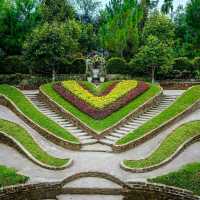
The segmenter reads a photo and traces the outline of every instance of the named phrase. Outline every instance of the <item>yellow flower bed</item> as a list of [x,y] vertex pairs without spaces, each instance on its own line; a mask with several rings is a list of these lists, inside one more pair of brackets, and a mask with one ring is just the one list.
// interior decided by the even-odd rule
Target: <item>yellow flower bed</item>
[[138,82],[135,80],[123,80],[116,85],[112,90],[110,93],[105,96],[96,96],[91,93],[85,89],[76,81],[70,80],[71,81],[66,81],[62,82],[63,87],[70,91],[72,93],[79,98],[83,100],[92,106],[98,109],[101,109],[117,100],[121,97],[127,93],[131,90],[137,87]]

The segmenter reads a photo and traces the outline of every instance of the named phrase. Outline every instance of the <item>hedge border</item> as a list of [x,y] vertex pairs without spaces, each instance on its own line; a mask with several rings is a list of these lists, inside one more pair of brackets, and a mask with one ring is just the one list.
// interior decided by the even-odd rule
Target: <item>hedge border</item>
[[[43,128],[39,125],[32,121],[30,118],[20,111],[20,110],[15,104],[15,103],[4,95],[0,94],[0,104],[4,106],[9,108],[11,110],[21,119],[26,123],[32,128],[34,129],[44,137],[54,143],[68,149],[76,150],[80,150],[81,146],[81,144],[71,143],[66,140],[63,139],[55,135],[49,131]],[[29,98],[28,101],[30,101]]]
[[39,89],[39,95],[42,100],[50,107],[54,110],[59,112],[61,113],[63,117],[67,118],[69,120],[78,127],[86,131],[90,134],[95,138],[99,140],[100,139],[109,134],[116,128],[119,126],[120,126],[127,122],[130,118],[139,116],[147,110],[151,108],[153,105],[158,104],[163,96],[163,90],[159,85],[160,90],[157,94],[149,99],[143,104],[129,113],[129,114],[124,117],[119,121],[114,124],[110,127],[107,128],[100,132],[98,132],[93,129],[83,122],[78,118],[70,112],[66,110],[60,105],[52,99],[46,93],[42,91],[41,86]]
[[148,132],[148,133],[133,141],[131,141],[125,144],[121,145],[114,144],[112,147],[113,151],[116,152],[122,152],[128,150],[132,148],[134,148],[139,145],[153,138],[159,134],[160,132],[161,131],[176,123],[193,112],[197,109],[200,108],[200,100],[197,101],[187,108],[180,113],[179,113],[174,117],[165,122],[158,127]]
[[[196,142],[200,140],[200,135],[197,135],[189,139],[180,146],[178,148],[172,155],[164,160],[158,164],[147,167],[141,168],[132,168],[125,165],[123,161],[120,163],[120,167],[125,170],[128,171],[130,171],[136,173],[142,173],[147,172],[158,169],[159,168],[166,165],[176,158],[179,155],[188,147]],[[144,160],[143,158],[142,160]]]
[[64,165],[59,167],[55,166],[48,165],[43,163],[35,158],[32,154],[27,151],[29,150],[27,150],[13,137],[2,131],[0,131],[0,140],[4,142],[8,145],[15,148],[16,149],[31,161],[36,164],[44,168],[52,170],[62,170],[66,168],[71,166],[73,162],[72,159],[68,159],[70,160]]

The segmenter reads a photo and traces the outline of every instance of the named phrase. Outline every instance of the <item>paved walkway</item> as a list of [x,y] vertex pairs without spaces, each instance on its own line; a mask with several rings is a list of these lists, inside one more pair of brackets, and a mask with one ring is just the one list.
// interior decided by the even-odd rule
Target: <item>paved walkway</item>
[[3,106],[0,106],[0,118],[6,119],[20,124],[22,126],[27,129],[42,148],[49,152],[49,154],[62,158],[73,158],[74,163],[71,167],[61,171],[55,171],[44,169],[36,165],[17,152],[16,150],[4,144],[0,144],[0,164],[1,164],[16,168],[20,172],[30,177],[30,182],[58,181],[63,179],[78,172],[93,171],[105,172],[113,175],[125,181],[144,181],[148,178],[153,177],[167,173],[178,169],[185,164],[193,162],[200,161],[200,142],[195,143],[189,147],[174,160],[167,165],[156,170],[146,173],[135,173],[127,172],[121,169],[119,164],[122,160],[127,159],[139,159],[144,158],[151,154],[167,136],[172,130],[184,123],[194,120],[200,119],[200,110],[198,110],[183,119],[174,125],[164,131],[154,138],[135,148],[125,152],[116,154],[117,153],[101,152],[93,152],[92,149],[98,149],[100,150],[105,148],[105,146],[98,144],[90,147],[91,151],[73,151],[65,149],[54,144],[50,142],[37,133],[37,132],[27,125],[12,112],[7,108]]

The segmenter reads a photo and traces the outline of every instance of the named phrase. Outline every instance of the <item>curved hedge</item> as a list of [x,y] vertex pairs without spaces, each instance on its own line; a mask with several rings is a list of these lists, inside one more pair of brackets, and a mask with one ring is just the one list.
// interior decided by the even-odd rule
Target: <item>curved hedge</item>
[[7,85],[0,85],[0,96],[2,95],[11,100],[22,113],[29,118],[36,124],[37,124],[41,127],[47,130],[56,136],[61,138],[62,139],[66,140],[70,143],[78,144],[80,143],[78,139],[79,138],[77,138],[71,134],[66,130],[60,126],[55,122],[46,116],[42,113],[26,98],[22,92],[15,88],[11,86]]
[[97,134],[101,133],[106,129],[116,124],[117,123],[140,106],[146,102],[160,93],[161,89],[158,85],[151,85],[149,89],[128,104],[117,111],[113,113],[107,117],[103,119],[99,120],[94,119],[88,115],[80,111],[80,110],[64,99],[53,89],[53,84],[45,84],[40,87],[41,92],[45,94],[49,98],[54,101],[61,107],[66,111],[70,113],[77,118],[82,122],[86,124],[89,128],[93,129]]
[[4,133],[13,138],[23,146],[35,159],[44,164],[49,166],[49,168],[54,167],[62,167],[66,165],[71,160],[67,159],[62,159],[54,157],[50,155],[46,152],[39,146],[25,129],[17,124],[6,120],[0,119],[0,135],[2,131],[2,133]]
[[131,132],[116,142],[117,145],[124,145],[128,143],[133,142],[143,137],[166,122],[182,112],[191,106],[191,105],[200,100],[200,85],[196,85],[198,86],[193,86],[193,87],[189,89],[182,95],[170,106],[161,113],[145,123],[132,132]]
[[169,158],[184,144],[189,141],[196,136],[200,135],[200,121],[195,121],[184,124],[173,131],[150,156],[144,159],[140,160],[127,160],[123,161],[123,165],[125,168],[132,169],[139,169],[152,167],[166,161]]

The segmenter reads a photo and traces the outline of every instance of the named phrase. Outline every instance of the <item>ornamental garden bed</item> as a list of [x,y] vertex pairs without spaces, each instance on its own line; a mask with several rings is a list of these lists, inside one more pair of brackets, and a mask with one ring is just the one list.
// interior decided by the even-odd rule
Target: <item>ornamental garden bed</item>
[[59,93],[54,90],[54,84],[45,84],[40,87],[40,93],[43,98],[52,106],[52,104],[61,112],[65,115],[66,114],[68,118],[71,117],[73,121],[74,120],[86,127],[86,129],[90,130],[96,134],[101,134],[111,128],[118,125],[120,122],[125,121],[126,118],[133,114],[137,114],[140,107],[143,106],[145,107],[146,104],[151,107],[153,105],[148,102],[156,103],[155,102],[153,102],[154,97],[158,102],[159,100],[158,96],[162,95],[162,89],[157,85],[149,85],[149,89],[144,92],[128,103],[116,111],[111,113],[110,115],[102,119],[95,119],[84,112],[83,112],[74,105],[62,97]]

